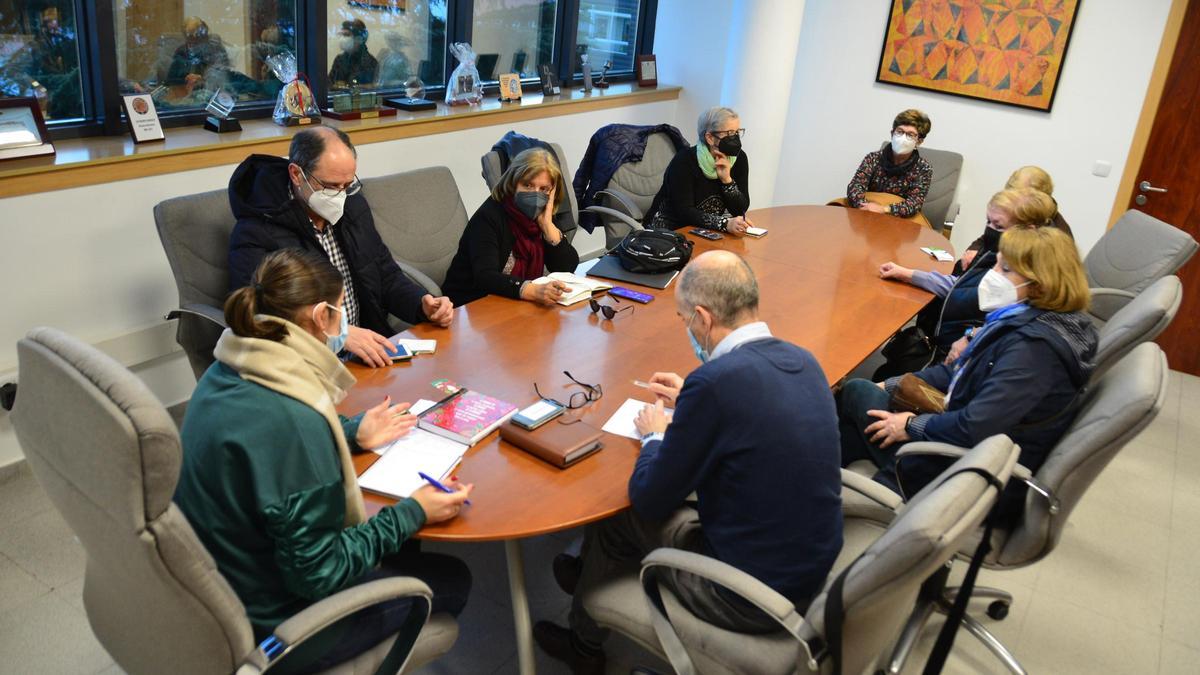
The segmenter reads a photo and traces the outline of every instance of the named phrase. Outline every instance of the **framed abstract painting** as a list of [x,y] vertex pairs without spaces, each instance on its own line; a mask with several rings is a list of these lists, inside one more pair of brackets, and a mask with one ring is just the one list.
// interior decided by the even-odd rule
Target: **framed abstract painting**
[[877,73],[876,81],[974,98],[1049,112],[1053,103],[1080,0],[893,0]]

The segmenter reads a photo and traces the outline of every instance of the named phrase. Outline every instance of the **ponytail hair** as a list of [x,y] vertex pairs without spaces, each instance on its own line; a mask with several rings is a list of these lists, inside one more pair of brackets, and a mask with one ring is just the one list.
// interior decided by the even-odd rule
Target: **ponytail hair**
[[282,341],[287,333],[286,328],[276,322],[262,321],[259,317],[263,314],[298,323],[300,309],[322,302],[336,304],[343,291],[343,279],[334,267],[322,257],[297,249],[284,249],[267,254],[254,272],[251,284],[234,291],[226,301],[224,307],[225,321],[237,336]]

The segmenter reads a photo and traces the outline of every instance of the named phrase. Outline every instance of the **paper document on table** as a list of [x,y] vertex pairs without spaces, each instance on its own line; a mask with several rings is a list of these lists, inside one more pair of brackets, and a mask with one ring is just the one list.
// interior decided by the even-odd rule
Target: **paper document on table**
[[[408,413],[415,415],[419,415],[427,410],[436,404],[436,402],[428,399],[419,399],[411,404]],[[377,454],[383,455],[396,444],[391,443],[372,450]]]
[[398,338],[393,341],[397,344],[407,347],[412,354],[430,354],[435,353],[437,345],[437,339],[420,339]]
[[408,433],[385,448],[382,456],[358,478],[359,486],[364,490],[400,499],[407,497],[426,483],[418,474],[422,472],[440,480],[448,476],[459,463],[468,446],[415,427]]
[[766,228],[761,228],[750,226],[745,231],[746,235],[757,238],[760,238],[766,235],[768,231]]
[[[641,438],[635,427],[634,421],[640,411],[648,404],[645,402],[634,399],[627,399],[609,419],[601,429],[606,432],[638,440]],[[669,418],[673,413],[673,409],[667,407],[666,412]]]
[[947,251],[939,248],[921,247],[922,251],[939,261],[944,262],[951,262],[954,260],[954,256]]

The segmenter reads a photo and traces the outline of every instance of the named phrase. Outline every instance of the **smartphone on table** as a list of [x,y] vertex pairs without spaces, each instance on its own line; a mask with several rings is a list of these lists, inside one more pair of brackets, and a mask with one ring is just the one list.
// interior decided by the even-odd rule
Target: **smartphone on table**
[[516,412],[511,419],[514,424],[528,430],[534,430],[553,419],[563,414],[566,409],[562,404],[548,399],[541,399],[535,403]]

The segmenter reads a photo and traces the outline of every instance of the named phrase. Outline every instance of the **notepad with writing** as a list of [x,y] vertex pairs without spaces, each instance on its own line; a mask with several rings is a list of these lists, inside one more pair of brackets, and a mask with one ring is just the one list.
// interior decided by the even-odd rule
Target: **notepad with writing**
[[468,447],[464,444],[442,437],[417,427],[382,450],[382,456],[357,479],[361,488],[371,492],[398,499],[411,496],[412,492],[426,483],[418,474],[423,473],[441,479],[448,477],[461,460]]
[[581,276],[567,272],[555,272],[532,281],[531,283],[538,284],[548,283],[552,280],[562,282],[570,288],[557,302],[562,305],[571,305],[589,299],[595,291],[612,289],[612,284],[602,281]]
[[510,421],[500,426],[500,435],[502,439],[559,468],[566,468],[602,448],[602,435],[600,431],[584,423],[561,424],[556,421],[549,422],[534,430],[527,430]]
[[460,394],[440,403],[421,415],[418,424],[420,428],[439,435],[472,446],[516,413],[517,406],[479,392],[467,390]]

